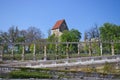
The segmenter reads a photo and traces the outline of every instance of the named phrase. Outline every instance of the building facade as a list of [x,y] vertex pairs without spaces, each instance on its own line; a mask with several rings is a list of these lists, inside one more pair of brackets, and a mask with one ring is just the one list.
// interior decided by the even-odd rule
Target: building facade
[[60,37],[62,34],[64,30],[69,30],[66,23],[64,19],[62,20],[58,20],[52,28],[51,31],[52,36],[54,34],[56,35],[54,36]]

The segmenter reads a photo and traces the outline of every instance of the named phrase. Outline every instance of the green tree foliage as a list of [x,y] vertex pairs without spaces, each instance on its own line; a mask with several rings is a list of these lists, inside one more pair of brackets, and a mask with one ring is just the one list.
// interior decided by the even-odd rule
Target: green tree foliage
[[49,36],[47,40],[49,42],[58,42],[58,38],[57,35],[56,37],[54,33],[53,35]]
[[91,48],[93,55],[97,55],[95,56],[100,55],[100,50],[99,43],[94,42],[94,43],[91,44]]
[[105,40],[109,41],[114,40],[119,40],[120,38],[120,27],[117,25],[109,23],[104,23],[106,24],[102,24],[104,25],[100,27],[100,36],[102,40]]
[[[55,53],[55,52],[56,48],[55,50],[56,46],[56,45],[51,43],[47,45],[48,53]],[[52,43],[57,42],[58,42],[59,38],[56,36],[55,35],[55,34],[48,36],[48,37],[47,41],[50,42],[54,42]]]
[[[80,39],[81,37],[81,33],[79,31],[75,29],[71,29],[69,32],[68,30],[63,31],[63,34],[59,38],[58,36],[55,36],[55,34],[54,34],[48,37],[48,39],[47,40],[48,42],[79,42]],[[63,53],[64,54],[62,51],[66,51],[67,45],[66,44],[57,44],[58,47],[56,47],[56,45],[55,44],[53,44],[52,43],[48,45],[48,48],[46,48],[50,50],[50,53],[52,51],[52,52],[57,54],[59,52],[59,53]],[[68,46],[70,47],[68,47],[69,50],[69,52],[72,52],[72,51],[77,51],[77,44],[69,44]],[[58,48],[58,47],[60,47]],[[57,49],[56,49],[57,48]]]
[[[106,24],[102,24],[104,25],[99,28],[100,32],[100,37],[102,41],[114,41],[112,42],[120,40],[120,26],[114,24],[108,23],[104,23]],[[120,47],[120,45],[119,44],[115,44],[114,42],[114,48],[116,52],[118,52]],[[109,52],[111,49],[111,44],[110,43],[108,44],[103,44],[103,47],[107,47],[105,48],[110,49]]]
[[[61,36],[60,41],[63,42],[79,42],[80,38],[81,38],[81,34],[78,30],[74,29],[72,29],[69,31],[65,30]],[[77,48],[77,44],[69,44],[68,47],[69,52],[73,53],[74,52],[72,51],[77,52],[78,46]],[[66,45],[60,45],[64,48],[62,49],[65,49]]]
[[79,42],[80,38],[81,38],[81,34],[78,30],[74,29],[72,29],[69,31],[65,30],[61,36],[60,40],[61,38],[61,42]]
[[34,44],[31,44],[30,47],[30,52],[33,53],[34,51]]

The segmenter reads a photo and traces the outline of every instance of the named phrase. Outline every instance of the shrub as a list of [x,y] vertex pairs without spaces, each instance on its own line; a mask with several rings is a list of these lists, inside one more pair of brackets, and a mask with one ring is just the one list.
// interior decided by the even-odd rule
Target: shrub
[[45,79],[46,78],[47,79],[52,78],[52,75],[49,74],[44,72],[37,72],[33,71],[35,72],[23,71],[12,71],[11,73],[10,71],[9,77],[12,78],[40,78]]

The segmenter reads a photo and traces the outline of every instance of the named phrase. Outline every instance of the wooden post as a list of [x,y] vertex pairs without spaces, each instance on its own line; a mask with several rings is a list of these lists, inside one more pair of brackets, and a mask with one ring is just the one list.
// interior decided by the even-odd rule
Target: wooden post
[[100,49],[101,57],[103,53],[102,50],[102,42],[100,42]]
[[89,42],[89,56],[91,56],[91,42]]
[[14,45],[12,43],[12,46],[11,57],[12,62],[14,59]]
[[68,48],[69,44],[67,43],[66,49],[66,53],[67,59],[69,59],[68,50]]
[[1,45],[0,48],[0,61],[4,60],[3,59],[3,45]]
[[44,59],[46,62],[47,58],[46,49],[46,43],[44,46]]
[[112,55],[114,55],[114,42],[111,42],[111,50],[112,48],[111,52],[112,50]]
[[58,47],[58,43],[56,43],[56,46],[55,55],[57,61],[57,55]]
[[78,56],[80,53],[80,44],[78,42]]
[[33,51],[33,60],[36,60],[35,52],[36,46],[35,42],[34,44]]
[[25,50],[25,46],[23,44],[22,53],[22,61],[24,61],[24,58],[25,54],[24,56]]

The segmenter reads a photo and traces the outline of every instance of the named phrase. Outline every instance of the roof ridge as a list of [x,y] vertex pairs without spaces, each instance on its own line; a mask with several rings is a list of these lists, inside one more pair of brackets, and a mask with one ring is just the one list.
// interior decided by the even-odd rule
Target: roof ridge
[[66,19],[61,19],[63,20],[58,20],[53,27],[52,30],[57,29],[58,29],[65,20]]

